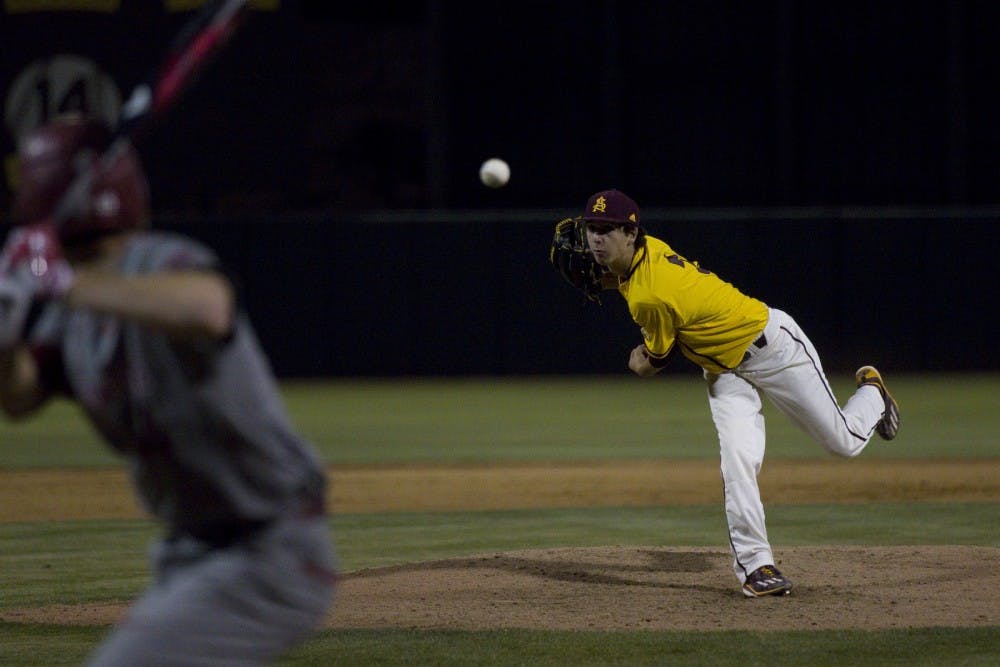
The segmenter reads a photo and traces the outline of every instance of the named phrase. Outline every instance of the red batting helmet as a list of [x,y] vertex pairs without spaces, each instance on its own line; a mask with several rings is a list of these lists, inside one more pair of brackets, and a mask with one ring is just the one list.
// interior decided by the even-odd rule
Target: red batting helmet
[[[110,137],[110,129],[102,121],[76,114],[59,117],[27,133],[19,143],[17,187],[12,213],[13,223],[17,225],[31,224],[52,216],[61,198],[80,170],[93,164],[106,147]],[[85,208],[65,220],[59,230],[60,241],[68,245],[84,242],[102,234],[146,226],[149,215],[149,200],[148,183],[137,153],[130,145],[113,163],[96,175]]]

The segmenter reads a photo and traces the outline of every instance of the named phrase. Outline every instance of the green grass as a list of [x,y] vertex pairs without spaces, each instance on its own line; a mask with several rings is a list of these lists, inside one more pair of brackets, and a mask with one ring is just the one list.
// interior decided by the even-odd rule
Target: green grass
[[[597,459],[716,459],[718,448],[702,379],[696,374],[643,380],[629,375],[597,378],[531,378],[340,382],[332,384],[293,384],[285,388],[295,421],[333,463],[362,463],[374,461],[475,461]],[[900,435],[893,445],[873,446],[863,455],[884,458],[996,457],[1000,417],[995,398],[1000,392],[1000,375],[907,375],[891,378],[891,388],[904,416]],[[768,458],[810,458],[826,455],[823,449],[805,436],[767,402]],[[854,390],[853,377],[834,376],[830,381],[842,405]]]
[[[330,463],[465,462],[679,458],[715,460],[717,448],[702,384],[695,374],[644,381],[629,377],[350,381],[286,383],[284,390],[292,419]],[[459,632],[399,630],[325,631],[281,661],[281,665],[518,665],[1000,665],[1000,627],[884,631],[747,633],[489,631]],[[694,507],[586,508],[483,512],[446,512],[337,515],[331,518],[344,570],[528,548],[610,545],[723,546],[725,530],[721,504]],[[0,609],[49,604],[130,600],[148,582],[147,547],[159,529],[145,520],[0,524]],[[784,506],[768,507],[768,531],[779,552],[782,546],[853,544],[963,544],[1000,547],[1000,502]],[[998,458],[1000,374],[887,377],[903,411],[903,428],[896,442],[876,441],[862,456],[881,458]],[[0,468],[120,466],[69,403],[56,402],[37,419],[14,425],[0,421]],[[0,623],[0,665],[80,665],[107,629]],[[808,459],[824,454],[768,405],[768,458]],[[843,402],[853,388],[850,377],[834,377],[833,387]]]
[[[891,631],[747,632],[565,632],[506,630],[475,632],[396,630],[323,631],[277,663],[283,666],[344,666],[425,665],[467,667],[479,665],[496,665],[636,667],[650,665],[761,667],[818,665],[862,667],[906,666],[993,666],[1000,655],[1000,628],[923,628]],[[7,666],[80,665],[107,629],[0,623],[0,663]]]
[[[717,442],[700,376],[694,374],[644,380],[626,375],[596,378],[488,378],[288,382],[283,388],[290,415],[301,432],[317,445],[328,462],[342,464],[402,462],[469,462],[672,458],[677,459],[715,459]],[[1000,374],[976,375],[903,375],[891,378],[891,389],[900,403],[903,420],[899,438],[889,445],[877,441],[863,455],[878,458],[996,458],[1000,416],[995,397],[1000,393]],[[15,424],[0,421],[0,468],[53,467],[96,467],[120,464],[111,451],[100,443],[75,406],[58,401],[45,408],[42,418]],[[767,403],[768,458],[812,458],[826,454]],[[853,380],[837,375],[830,380],[842,404],[853,390]]]
[[147,549],[158,528],[148,521],[114,521],[43,522],[0,525],[0,609],[56,604],[77,604],[87,602],[130,599],[146,585],[150,577],[146,557]]
[[[355,630],[324,632],[278,662],[279,666],[308,665],[363,667],[370,665],[432,665],[464,667],[479,665],[527,665],[545,667],[554,665],[637,667],[643,665],[691,665],[749,667],[781,665],[849,665],[859,667],[946,665],[956,667],[978,665],[993,666],[1000,652],[1000,632],[995,628],[923,628],[888,632],[841,631],[764,633],[742,632],[555,632],[512,630],[465,632],[398,630]],[[6,638],[0,645],[0,665],[80,665],[106,631],[100,628],[69,628],[41,625],[17,626],[0,622],[0,634]],[[45,663],[39,662],[38,645],[47,647]]]
[[692,665],[745,667],[783,665],[849,665],[853,667],[895,665],[995,665],[1000,645],[1000,628],[957,629],[931,629],[870,632],[846,631],[762,633],[738,632],[721,633],[641,632],[565,632],[515,631],[467,632],[413,631],[409,630],[326,632],[282,661],[281,665],[376,665],[399,664],[443,665],[531,665],[537,667],[557,665],[588,666]]

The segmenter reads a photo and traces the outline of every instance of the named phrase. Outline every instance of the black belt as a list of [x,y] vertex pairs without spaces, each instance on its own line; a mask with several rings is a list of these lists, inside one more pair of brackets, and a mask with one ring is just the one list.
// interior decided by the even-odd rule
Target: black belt
[[171,536],[171,540],[186,536],[190,536],[215,548],[225,548],[249,538],[257,534],[269,525],[274,519],[249,520],[245,519],[234,519],[232,520],[211,522],[175,530]]
[[208,544],[215,548],[224,548],[252,537],[260,532],[276,520],[285,516],[296,518],[311,518],[325,516],[326,512],[325,503],[322,499],[308,499],[289,513],[265,519],[237,519],[220,521],[181,528],[176,528],[171,535],[171,539],[175,539],[183,535],[188,535]]
[[[750,345],[760,350],[767,346],[768,342],[764,333],[760,333],[762,334]],[[748,348],[743,357],[743,362],[745,362],[752,356]]]

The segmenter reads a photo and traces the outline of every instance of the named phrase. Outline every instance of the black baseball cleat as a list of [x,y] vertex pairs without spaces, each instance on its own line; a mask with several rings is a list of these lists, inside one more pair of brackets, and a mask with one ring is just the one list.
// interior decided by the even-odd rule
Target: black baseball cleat
[[891,440],[896,437],[900,423],[899,407],[897,403],[888,391],[879,372],[873,366],[863,366],[856,371],[856,381],[859,388],[864,385],[872,385],[878,389],[884,401],[885,408],[882,418],[875,427],[878,434],[885,440]]
[[742,588],[743,595],[750,598],[760,597],[768,595],[788,595],[792,588],[792,582],[781,574],[774,565],[766,565],[757,569],[748,576]]

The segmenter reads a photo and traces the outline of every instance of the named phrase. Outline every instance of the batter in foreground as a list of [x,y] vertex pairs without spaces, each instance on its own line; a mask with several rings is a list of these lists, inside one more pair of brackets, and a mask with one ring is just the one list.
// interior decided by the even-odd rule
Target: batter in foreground
[[124,150],[113,164],[96,174],[87,202],[57,225],[49,217],[77,171],[92,166],[108,137],[108,128],[94,120],[69,115],[30,132],[19,146],[19,183],[12,217],[14,224],[0,258],[0,402],[8,416],[27,416],[57,393],[75,400],[105,440],[127,460],[135,487],[147,511],[165,524],[165,535],[153,548],[154,581],[92,657],[89,665],[245,665],[267,663],[311,634],[331,607],[334,584],[334,553],[324,511],[326,476],[315,450],[291,428],[274,378],[235,288],[212,251],[191,238],[149,230],[147,181],[133,149]]
[[846,457],[858,456],[876,431],[886,441],[895,438],[899,427],[899,409],[877,369],[868,365],[856,371],[857,390],[841,408],[834,396],[813,345],[791,316],[742,293],[738,289],[678,253],[663,241],[645,234],[635,202],[619,190],[604,190],[591,196],[581,216],[558,222],[549,259],[570,284],[582,290],[591,300],[599,301],[601,290],[616,289],[624,297],[633,320],[640,326],[644,342],[632,349],[627,366],[637,375],[648,378],[662,369],[674,348],[703,369],[710,409],[719,437],[725,505],[735,572],[747,597],[789,594],[793,583],[777,569],[765,525],[765,516],[757,482],[765,451],[765,429],[761,393],[829,452]]

